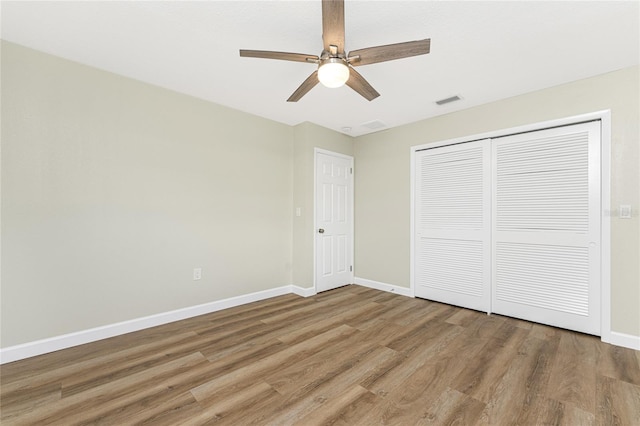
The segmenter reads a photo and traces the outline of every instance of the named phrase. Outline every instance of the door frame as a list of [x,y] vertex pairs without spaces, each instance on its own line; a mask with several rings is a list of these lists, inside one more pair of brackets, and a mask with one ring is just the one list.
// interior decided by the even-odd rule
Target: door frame
[[505,136],[592,121],[601,121],[601,142],[600,163],[601,179],[600,186],[601,194],[600,219],[601,229],[600,233],[601,249],[600,281],[601,291],[600,310],[601,320],[601,338],[603,342],[615,344],[622,346],[628,346],[626,339],[611,330],[611,186],[611,178],[610,174],[611,160],[611,110],[603,110],[595,112],[525,125],[457,138],[418,145],[410,147],[410,287],[411,295],[415,298],[415,279],[414,275],[415,261],[415,173],[416,152],[424,149],[470,142],[483,139],[492,139]]
[[317,208],[317,160],[318,154],[322,154],[335,157],[349,160],[352,172],[350,175],[350,185],[351,189],[350,200],[350,212],[349,219],[350,223],[349,232],[349,237],[351,240],[351,246],[350,253],[352,269],[350,272],[350,281],[353,282],[355,274],[355,252],[354,229],[354,192],[354,178],[355,174],[354,161],[354,157],[349,155],[331,151],[325,149],[314,147],[313,170],[313,227],[312,231],[313,253],[313,287],[315,292],[318,293],[317,282],[317,244],[316,240],[317,236],[317,219],[318,215]]

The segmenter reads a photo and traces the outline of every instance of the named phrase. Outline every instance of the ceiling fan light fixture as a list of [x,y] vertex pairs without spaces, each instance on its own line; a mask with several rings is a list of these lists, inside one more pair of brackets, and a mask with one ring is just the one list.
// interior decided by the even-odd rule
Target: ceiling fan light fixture
[[326,87],[331,88],[335,88],[343,86],[349,78],[349,68],[343,59],[335,57],[331,57],[324,60],[320,65],[318,71],[318,80]]
[[322,35],[323,49],[320,56],[300,53],[240,49],[240,57],[248,57],[272,59],[318,64],[318,69],[306,78],[287,100],[287,102],[297,102],[319,83],[330,88],[336,88],[346,85],[368,101],[372,101],[380,95],[355,68],[359,66],[389,61],[420,55],[428,54],[430,50],[430,39],[418,40],[365,48],[346,53],[344,46],[345,36],[345,22],[344,6],[345,0],[322,0]]

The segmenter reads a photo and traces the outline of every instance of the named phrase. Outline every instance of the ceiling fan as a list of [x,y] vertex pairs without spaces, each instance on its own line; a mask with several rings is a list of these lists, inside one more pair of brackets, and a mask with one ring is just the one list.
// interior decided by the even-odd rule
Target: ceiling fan
[[286,102],[297,102],[319,82],[328,87],[339,87],[345,84],[370,101],[381,95],[354,69],[354,67],[430,53],[430,39],[419,40],[366,48],[345,53],[344,44],[345,35],[344,24],[344,0],[322,0],[323,51],[320,56],[296,53],[254,50],[240,50],[240,57],[250,57],[314,63],[318,65],[318,69],[311,74],[294,92]]

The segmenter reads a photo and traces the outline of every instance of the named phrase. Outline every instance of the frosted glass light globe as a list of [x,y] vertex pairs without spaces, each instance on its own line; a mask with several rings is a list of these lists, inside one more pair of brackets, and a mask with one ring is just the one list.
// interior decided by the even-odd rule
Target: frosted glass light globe
[[325,86],[331,88],[335,88],[343,86],[349,77],[349,68],[341,58],[329,58],[320,65],[318,72],[318,80]]

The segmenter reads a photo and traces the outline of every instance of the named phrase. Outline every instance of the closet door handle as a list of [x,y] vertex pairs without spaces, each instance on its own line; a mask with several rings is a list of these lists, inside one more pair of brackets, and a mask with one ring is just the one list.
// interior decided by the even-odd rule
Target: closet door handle
[[317,232],[321,233],[321,234],[325,232],[325,230],[321,228],[317,230],[319,231]]

